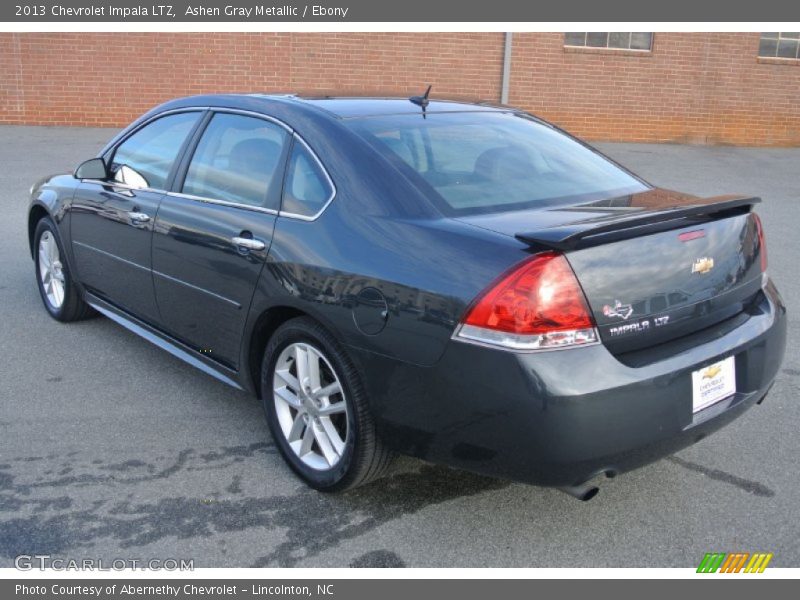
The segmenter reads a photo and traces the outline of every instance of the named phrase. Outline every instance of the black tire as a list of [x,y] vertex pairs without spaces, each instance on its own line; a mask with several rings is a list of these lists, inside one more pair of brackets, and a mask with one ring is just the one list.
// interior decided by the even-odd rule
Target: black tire
[[[332,335],[316,321],[307,317],[300,317],[289,320],[279,327],[271,338],[266,348],[261,369],[261,386],[263,403],[268,425],[274,440],[286,462],[298,476],[312,488],[325,492],[338,492],[354,488],[379,478],[386,472],[394,456],[381,442],[377,435],[363,386],[356,368],[342,347]],[[307,344],[320,351],[333,369],[343,388],[347,411],[348,434],[338,462],[328,469],[314,469],[304,463],[292,449],[280,426],[273,394],[273,379],[277,361],[283,350],[295,343]]]
[[[72,276],[58,231],[52,220],[47,216],[38,221],[34,234],[33,253],[37,286],[45,308],[50,315],[55,319],[62,322],[70,322],[85,319],[95,314],[89,305],[84,302]],[[47,233],[52,237],[58,249],[64,282],[64,294],[63,301],[60,306],[54,306],[48,298],[43,283],[40,271],[39,250],[41,238]]]

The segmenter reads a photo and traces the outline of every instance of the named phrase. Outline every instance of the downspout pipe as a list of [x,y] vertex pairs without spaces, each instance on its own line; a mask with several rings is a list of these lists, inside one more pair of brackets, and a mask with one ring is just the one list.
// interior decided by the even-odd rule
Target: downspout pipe
[[510,75],[511,65],[512,50],[513,36],[512,32],[506,32],[505,35],[504,56],[503,60],[501,86],[501,95],[500,100],[501,104],[508,104],[509,98]]

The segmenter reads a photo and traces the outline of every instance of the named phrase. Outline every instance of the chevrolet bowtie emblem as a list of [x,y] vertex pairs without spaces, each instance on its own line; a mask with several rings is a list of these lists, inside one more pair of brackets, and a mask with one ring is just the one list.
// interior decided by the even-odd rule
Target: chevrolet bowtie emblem
[[719,365],[714,365],[709,367],[703,371],[702,376],[705,379],[713,379],[716,375],[720,373],[722,369]]
[[708,272],[713,269],[714,265],[714,259],[707,257],[703,257],[695,260],[692,266],[692,273],[699,273],[704,274]]

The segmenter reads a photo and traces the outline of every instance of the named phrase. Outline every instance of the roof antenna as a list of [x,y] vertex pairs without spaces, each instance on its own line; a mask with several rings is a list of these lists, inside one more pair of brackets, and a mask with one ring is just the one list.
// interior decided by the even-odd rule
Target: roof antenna
[[421,107],[423,113],[423,117],[426,118],[426,109],[429,103],[429,96],[432,86],[433,85],[429,85],[423,96],[413,96],[409,98],[411,102]]

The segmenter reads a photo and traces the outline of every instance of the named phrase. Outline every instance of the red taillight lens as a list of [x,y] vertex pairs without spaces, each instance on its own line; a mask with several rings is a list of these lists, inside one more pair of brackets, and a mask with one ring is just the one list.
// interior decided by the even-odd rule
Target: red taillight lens
[[563,255],[553,252],[546,252],[530,258],[482,294],[468,311],[457,336],[487,343],[520,349],[532,349],[590,343],[597,340],[594,321],[590,313],[583,293],[569,264]]
[[758,214],[752,212],[756,225],[759,244],[759,249],[762,272],[766,272],[768,263],[767,258],[767,249],[762,222]]

